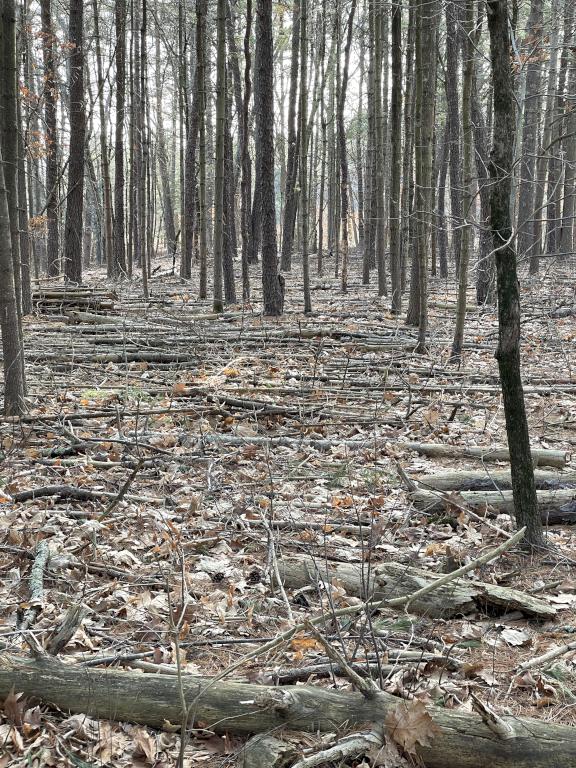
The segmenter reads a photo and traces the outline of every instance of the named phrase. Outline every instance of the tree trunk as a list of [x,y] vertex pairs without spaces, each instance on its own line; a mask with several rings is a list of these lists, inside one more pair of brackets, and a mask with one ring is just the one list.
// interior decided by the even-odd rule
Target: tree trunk
[[104,227],[104,248],[108,278],[113,276],[113,229],[112,198],[110,174],[110,166],[107,141],[107,125],[104,98],[104,81],[102,64],[101,45],[99,26],[99,19],[98,0],[93,0],[93,17],[97,72],[98,100],[100,124],[99,128],[100,144],[100,157],[103,191]]
[[538,156],[536,163],[534,201],[533,208],[532,241],[529,246],[530,258],[530,274],[536,274],[539,270],[539,257],[542,252],[542,235],[543,229],[542,214],[549,157],[549,146],[552,135],[556,96],[558,50],[559,20],[560,15],[559,0],[552,0],[551,9],[551,16],[552,30],[550,36],[550,53],[548,69],[546,103],[543,132]]
[[473,235],[472,228],[469,222],[473,199],[473,167],[472,162],[473,140],[473,133],[471,121],[471,97],[475,64],[475,52],[471,37],[473,32],[474,12],[473,0],[466,0],[464,7],[464,16],[462,23],[464,41],[462,46],[464,71],[462,105],[463,140],[462,199],[463,226],[461,232],[459,271],[459,283],[457,303],[455,329],[450,358],[452,362],[460,362],[461,358],[464,333],[467,297],[468,269],[470,254],[473,243]]
[[341,82],[337,112],[337,124],[339,148],[340,170],[340,186],[341,192],[340,196],[341,212],[341,249],[342,259],[341,288],[343,292],[347,292],[349,247],[348,235],[349,199],[349,178],[344,114],[349,72],[350,52],[351,48],[354,18],[356,7],[356,0],[352,0],[347,27],[347,35],[344,52],[344,65]]
[[166,245],[168,256],[174,261],[176,253],[176,235],[173,199],[169,173],[167,149],[164,128],[163,104],[162,99],[162,85],[161,72],[162,64],[160,48],[160,33],[157,29],[156,46],[156,71],[155,76],[157,124],[156,128],[157,142],[157,154],[162,192],[162,202],[165,230]]
[[541,57],[543,13],[543,0],[532,0],[523,54],[527,58],[522,133],[522,147],[520,161],[520,183],[518,203],[517,229],[518,257],[522,259],[528,255],[533,242],[535,169],[536,161],[536,152],[541,109],[541,74],[542,70]]
[[287,151],[286,180],[284,192],[284,215],[283,219],[281,257],[280,268],[284,271],[290,271],[294,236],[294,229],[297,210],[296,181],[298,170],[298,149],[296,126],[296,114],[300,36],[300,5],[298,0],[294,0],[292,16],[292,30],[290,76],[287,123]]
[[250,41],[252,28],[252,0],[246,0],[246,16],[244,40],[243,44],[244,52],[244,94],[242,108],[242,120],[243,126],[241,150],[241,229],[242,251],[242,275],[243,297],[244,301],[250,301],[250,281],[248,255],[250,216],[251,184],[251,168],[249,148],[249,109],[251,94],[251,45]]
[[223,264],[224,242],[224,188],[226,121],[226,28],[225,24],[226,6],[225,0],[217,0],[217,47],[216,70],[216,143],[215,166],[214,199],[214,253],[213,276],[213,311],[219,313],[223,311]]
[[493,142],[490,171],[492,179],[491,204],[491,226],[493,234],[497,273],[499,343],[496,355],[500,373],[510,457],[515,516],[518,527],[526,526],[525,543],[532,548],[543,546],[542,524],[538,510],[520,366],[520,304],[515,252],[512,246],[512,231],[510,211],[511,177],[514,148],[514,99],[509,45],[507,0],[488,0],[488,19],[492,73],[494,122],[493,129]]
[[58,212],[58,145],[57,122],[57,87],[55,57],[55,38],[52,26],[51,9],[51,0],[41,0],[42,44],[44,68],[44,94],[46,137],[45,159],[46,167],[46,203],[45,207],[47,222],[47,270],[49,276],[57,276],[60,271]]
[[432,164],[432,145],[434,129],[436,73],[437,17],[438,5],[436,0],[432,0],[426,5],[420,0],[416,10],[416,100],[415,113],[416,117],[415,136],[415,210],[417,218],[415,261],[418,279],[417,286],[417,294],[418,300],[413,302],[418,306],[418,340],[416,351],[422,353],[426,352],[426,342],[428,315],[427,304],[427,284],[428,246],[430,235]]
[[257,0],[256,23],[256,60],[254,94],[254,106],[256,118],[256,139],[259,150],[260,167],[257,173],[256,182],[260,195],[258,218],[261,222],[262,258],[262,279],[264,310],[265,315],[282,315],[283,305],[281,286],[278,273],[275,197],[274,118],[273,61],[272,13],[272,0]]
[[395,314],[400,314],[402,306],[401,263],[402,255],[400,206],[402,153],[402,5],[400,0],[392,8],[392,82],[391,105],[391,165],[389,211],[390,251],[391,284],[392,290],[391,311]]
[[[24,353],[19,317],[17,308],[12,259],[10,223],[4,173],[5,164],[0,151],[0,324],[2,339],[4,383],[4,415],[17,415],[25,411]],[[5,18],[2,12],[0,33],[5,33]]]
[[84,0],[71,0],[69,19],[69,40],[71,48],[69,56],[70,140],[70,148],[68,164],[68,177],[66,214],[64,240],[64,273],[67,280],[77,283],[82,281],[84,174],[86,123],[84,104],[84,62],[83,39],[83,18]]
[[126,275],[125,222],[124,195],[124,137],[125,105],[125,72],[126,38],[125,29],[126,7],[125,0],[115,0],[116,53],[115,57],[116,67],[116,114],[114,155],[115,163],[114,186],[114,244],[113,273],[115,277]]
[[462,177],[460,143],[461,138],[459,97],[458,92],[458,63],[460,46],[459,42],[460,26],[460,4],[450,0],[446,5],[446,76],[445,81],[447,105],[447,120],[449,128],[449,166],[450,188],[451,230],[452,250],[457,274],[459,273],[461,242],[462,210]]

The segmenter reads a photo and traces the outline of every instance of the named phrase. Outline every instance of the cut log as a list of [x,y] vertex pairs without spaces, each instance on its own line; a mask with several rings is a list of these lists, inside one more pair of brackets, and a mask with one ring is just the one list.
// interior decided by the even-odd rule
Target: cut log
[[[414,451],[421,454],[437,458],[454,458],[465,457],[476,458],[486,462],[509,461],[509,449],[472,446],[463,446],[429,443],[406,442],[397,444],[403,449]],[[570,453],[562,450],[542,449],[532,448],[531,453],[534,466],[550,466],[562,469],[570,459]]]
[[[372,565],[370,571],[360,565],[343,563],[327,565],[322,561],[310,557],[298,558],[284,558],[278,562],[281,577],[287,587],[297,589],[309,584],[322,583],[330,584],[336,578],[349,595],[375,601],[388,600],[409,595],[444,575],[396,563]],[[517,590],[478,581],[456,579],[419,599],[412,601],[408,608],[410,613],[436,618],[447,618],[470,613],[487,607],[502,612],[518,609],[529,616],[540,619],[552,619],[556,614],[556,609],[545,601]]]
[[[551,491],[537,490],[538,505],[544,525],[576,523],[576,488],[567,488]],[[454,498],[455,504],[464,508],[469,508],[476,512],[489,508],[499,512],[513,514],[514,506],[512,491],[459,491]],[[450,499],[445,494],[421,489],[409,493],[410,497],[416,508],[429,514],[442,512],[450,507]]]
[[[65,711],[85,713],[92,717],[134,722],[157,728],[179,725],[188,713],[188,727],[201,727],[220,732],[253,733],[274,732],[278,729],[331,732],[340,728],[369,723],[383,724],[389,711],[397,709],[401,700],[389,694],[379,693],[369,700],[360,694],[305,686],[292,686],[281,688],[227,682],[185,675],[179,680],[177,676],[96,669],[67,665],[48,657],[35,660],[3,654],[0,658],[0,697],[6,697],[11,690],[56,706]],[[429,768],[572,768],[576,765],[576,728],[528,718],[502,717],[510,731],[510,738],[501,739],[484,722],[481,716],[430,706],[428,711],[438,729],[428,746],[418,746],[417,751],[421,764]],[[180,691],[185,698],[187,712],[182,711]]]
[[[476,470],[470,470],[466,469],[440,473],[431,475],[419,475],[411,479],[418,483],[426,490],[436,490],[440,491],[455,490],[478,491],[511,490],[511,476],[509,470],[499,470],[480,473]],[[535,469],[534,475],[537,489],[542,490],[552,490],[560,488],[576,487],[576,471],[569,471],[560,473],[546,470]]]

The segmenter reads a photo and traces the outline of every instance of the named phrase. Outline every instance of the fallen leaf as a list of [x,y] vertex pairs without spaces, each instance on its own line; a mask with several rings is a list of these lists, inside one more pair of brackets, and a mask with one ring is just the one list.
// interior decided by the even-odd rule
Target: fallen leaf
[[385,722],[387,730],[389,736],[410,755],[417,755],[417,746],[428,746],[433,738],[440,733],[440,728],[434,723],[423,702],[418,701],[402,702],[387,715]]

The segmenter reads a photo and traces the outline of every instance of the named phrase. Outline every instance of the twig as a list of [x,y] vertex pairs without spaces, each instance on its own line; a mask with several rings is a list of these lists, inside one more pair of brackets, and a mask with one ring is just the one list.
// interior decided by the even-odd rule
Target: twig
[[124,497],[129,489],[136,476],[142,467],[143,465],[143,459],[140,459],[123,485],[118,493],[109,503],[98,519],[101,520],[108,516],[120,502]]
[[551,650],[544,654],[522,663],[518,667],[518,671],[524,671],[552,660],[573,650],[576,650],[576,641]]
[[322,634],[318,629],[314,627],[307,618],[304,623],[307,631],[322,645],[328,657],[341,667],[344,673],[355,687],[368,699],[373,698],[378,689],[372,679],[365,679],[358,674],[348,663],[342,654],[334,647],[330,643]]

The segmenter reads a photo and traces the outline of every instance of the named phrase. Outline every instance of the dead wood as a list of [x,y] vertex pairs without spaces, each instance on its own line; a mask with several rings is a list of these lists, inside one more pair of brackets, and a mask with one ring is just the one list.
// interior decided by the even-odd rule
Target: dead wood
[[[455,470],[436,474],[415,476],[412,479],[421,485],[423,489],[437,490],[478,491],[511,490],[511,479],[510,470],[503,470],[485,471],[481,473],[476,470],[464,470]],[[560,473],[547,470],[536,469],[534,473],[537,490],[551,490],[569,487],[576,487],[576,471],[568,471]]]
[[23,631],[29,629],[35,622],[43,607],[44,599],[44,573],[50,557],[50,552],[47,540],[41,540],[37,545],[29,578],[29,587],[30,597],[29,602],[21,618],[17,623],[19,629]]
[[[509,449],[472,446],[464,446],[429,443],[408,442],[398,444],[401,448],[414,451],[421,454],[437,458],[452,458],[465,457],[476,458],[486,462],[509,461]],[[563,468],[570,459],[570,453],[561,450],[541,449],[532,448],[531,453],[534,466],[548,466]]]
[[[537,490],[538,505],[543,523],[549,525],[564,523],[576,523],[576,489],[571,488],[549,491]],[[475,511],[488,509],[513,514],[514,506],[512,491],[493,491],[462,491],[457,493],[455,500],[458,505]],[[450,497],[443,493],[420,489],[410,493],[411,500],[418,509],[430,513],[439,513],[450,508]]]
[[[330,690],[306,686],[292,686],[281,688],[227,682],[186,675],[180,681],[176,676],[96,669],[66,665],[50,657],[31,659],[3,654],[0,658],[0,696],[5,697],[13,690],[56,706],[65,711],[85,713],[92,717],[134,722],[158,728],[179,724],[184,714],[179,692],[181,686],[190,719],[188,726],[203,727],[217,732],[260,733],[282,728],[294,730],[330,732],[346,726],[384,722],[388,713],[402,702],[397,697],[381,692],[369,700],[357,693]],[[481,716],[430,706],[428,711],[438,729],[428,746],[417,746],[419,759],[426,768],[554,768],[576,766],[576,728],[527,718],[501,717],[509,728],[510,738],[503,739],[485,724]]]
[[[328,566],[323,562],[309,557],[285,558],[279,562],[280,573],[286,585],[293,589],[321,582],[329,584],[336,578],[348,594],[365,600],[386,601],[408,596],[444,576],[413,567],[396,563],[387,563],[371,566],[370,572],[360,565],[340,563]],[[544,601],[517,590],[478,581],[455,579],[423,597],[410,602],[408,609],[411,613],[437,618],[447,618],[468,613],[488,607],[500,611],[519,610],[530,616],[540,619],[552,619],[556,614],[556,609]]]

